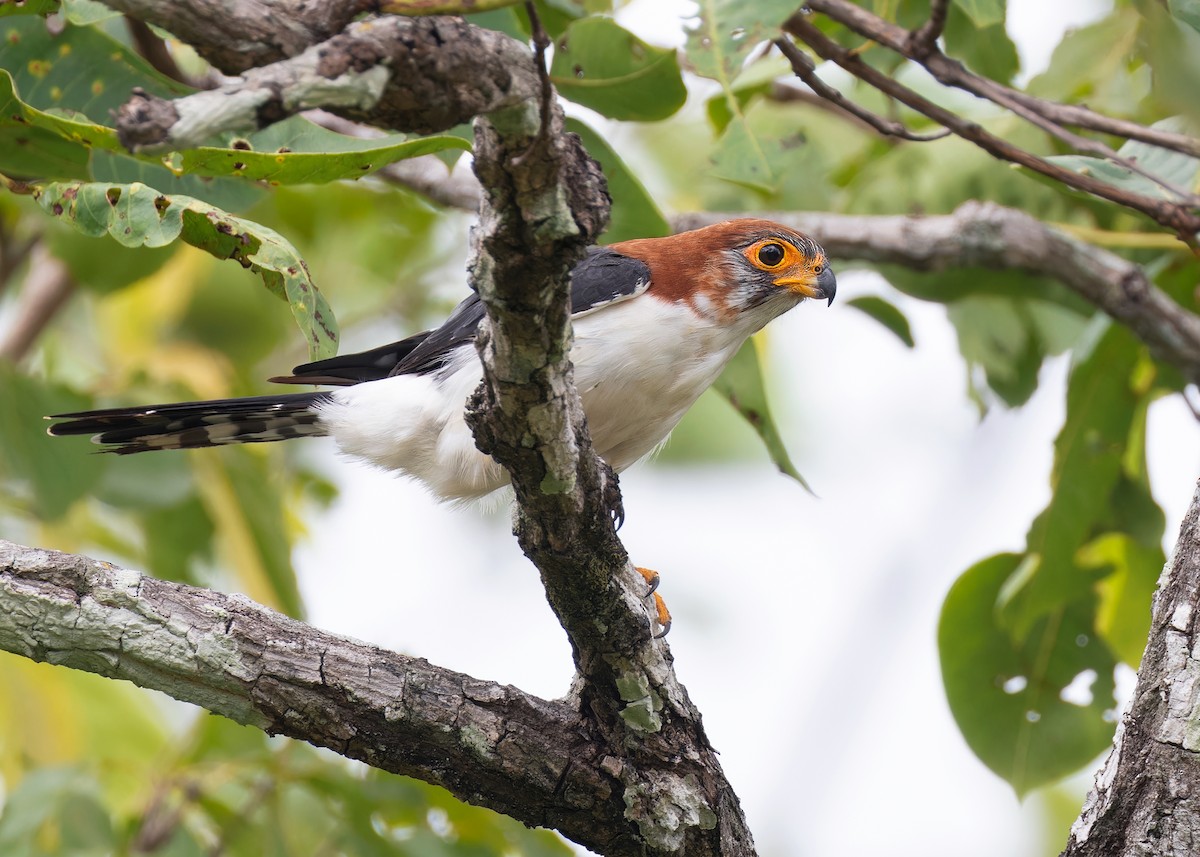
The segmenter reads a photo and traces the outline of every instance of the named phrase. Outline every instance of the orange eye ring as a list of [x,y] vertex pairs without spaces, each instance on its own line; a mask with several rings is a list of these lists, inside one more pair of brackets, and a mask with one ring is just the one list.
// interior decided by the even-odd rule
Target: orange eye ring
[[787,240],[779,238],[766,238],[756,242],[743,250],[743,254],[749,263],[761,271],[776,273],[794,266],[804,261],[804,257],[797,247]]

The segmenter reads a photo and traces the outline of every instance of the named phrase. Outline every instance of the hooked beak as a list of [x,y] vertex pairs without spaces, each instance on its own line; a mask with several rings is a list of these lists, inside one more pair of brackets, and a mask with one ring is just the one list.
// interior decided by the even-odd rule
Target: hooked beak
[[827,299],[827,304],[832,304],[837,288],[836,278],[830,266],[826,264],[814,282],[811,278],[784,277],[773,281],[776,286],[785,287],[808,298]]
[[837,285],[836,278],[831,267],[827,264],[823,269],[817,280],[817,285],[821,292],[821,296],[827,299],[827,306],[832,304],[837,290]]

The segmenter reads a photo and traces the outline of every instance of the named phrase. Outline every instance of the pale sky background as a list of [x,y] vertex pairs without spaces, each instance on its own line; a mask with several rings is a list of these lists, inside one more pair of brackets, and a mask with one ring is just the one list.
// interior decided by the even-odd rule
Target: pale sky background
[[[935,636],[938,613],[948,587],[969,564],[998,551],[1022,549],[1026,528],[1048,499],[1052,443],[1064,414],[1065,359],[1050,360],[1034,400],[1016,412],[994,409],[983,421],[967,398],[964,365],[943,308],[899,296],[871,273],[847,273],[841,266],[838,302],[829,309],[810,302],[771,325],[768,360],[775,413],[798,466],[821,495],[816,500],[776,473],[765,457],[726,466],[680,468],[643,463],[621,477],[628,519],[620,535],[636,562],[659,570],[675,623],[669,638],[679,675],[698,706],[763,854],[827,857],[1032,857],[1041,853],[1043,805],[1036,797],[1020,805],[1009,788],[973,757],[952,721],[941,685]],[[343,488],[335,507],[311,525],[312,537],[295,558],[313,624],[551,698],[565,694],[572,672],[568,644],[545,601],[537,576],[509,533],[509,511],[438,507],[416,486],[334,457],[329,444],[312,444],[311,454]],[[1149,445],[1152,485],[1168,517],[1168,540],[1172,543],[1200,471],[1197,425],[1184,403],[1172,398],[1151,408]],[[1027,74],[1044,66],[1063,29],[1101,17],[1105,2],[1009,0],[1009,29],[1022,51]],[[864,294],[885,294],[907,313],[919,346],[911,351],[843,301]],[[639,0],[621,18],[649,41],[670,45],[681,3]]]

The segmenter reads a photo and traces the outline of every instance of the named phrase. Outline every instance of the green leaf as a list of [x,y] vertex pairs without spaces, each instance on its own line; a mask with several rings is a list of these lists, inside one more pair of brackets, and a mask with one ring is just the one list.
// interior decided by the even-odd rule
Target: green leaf
[[864,296],[847,301],[848,305],[862,312],[882,325],[894,334],[909,348],[913,348],[915,344],[908,320],[900,310],[891,303],[879,297],[873,296]]
[[322,183],[364,177],[395,161],[448,150],[470,151],[470,141],[454,135],[442,135],[410,139],[403,135],[390,135],[378,138],[358,138],[342,135],[316,125],[305,118],[296,116],[238,140],[236,149],[232,144],[225,148],[204,147],[182,151],[174,167],[185,174],[203,176],[237,176],[245,179],[283,184]]
[[1200,32],[1200,0],[1168,0],[1168,7],[1173,17]]
[[605,174],[612,203],[610,224],[603,237],[603,244],[637,238],[660,237],[670,235],[670,226],[653,198],[624,162],[602,137],[590,127],[575,118],[567,118],[566,125],[568,130],[579,135],[589,154],[599,162]]
[[1121,476],[1122,462],[1138,409],[1138,401],[1129,381],[1139,358],[1139,346],[1127,330],[1104,319],[1096,319],[1090,343],[1077,349],[1077,360],[1068,379],[1066,421],[1055,442],[1055,460],[1051,478],[1052,498],[1047,508],[1034,520],[1027,537],[1027,553],[1036,559],[1036,572],[1007,593],[1004,612],[1019,637],[1041,617],[1091,593],[1096,576],[1078,568],[1076,554],[1108,515],[1112,496]]
[[1109,533],[1094,540],[1080,550],[1076,558],[1083,568],[1103,570],[1106,576],[1096,585],[1100,600],[1097,608],[1096,627],[1114,653],[1126,664],[1137,670],[1146,646],[1150,626],[1152,597],[1167,558],[1159,545],[1147,547],[1124,533]]
[[1019,70],[1020,60],[1016,47],[1008,35],[1003,23],[1003,2],[999,3],[1001,20],[987,26],[969,19],[955,7],[951,7],[943,37],[948,55],[962,60],[975,72],[1004,83],[1009,83]]
[[677,111],[683,104],[687,96],[674,51],[649,46],[607,17],[587,17],[571,24],[557,44],[550,72],[554,85],[563,96],[614,119],[648,121],[664,119]]
[[719,81],[727,93],[753,48],[764,41],[775,38],[780,34],[780,27],[797,9],[797,4],[788,0],[765,0],[755,3],[748,3],[741,0],[699,0],[700,24],[689,32],[687,47],[688,60],[696,74]]
[[[318,183],[360,178],[398,160],[449,150],[470,150],[470,142],[457,136],[445,135],[411,139],[399,134],[380,138],[351,138],[320,127],[302,117],[294,117],[221,147],[203,147],[186,150],[167,160],[171,172],[177,176],[230,177],[281,184]],[[38,110],[20,100],[9,72],[0,69],[0,140],[8,139],[13,144],[0,153],[0,171],[26,176],[79,178],[93,175],[86,170],[91,151],[100,150],[150,165],[160,172],[165,161],[156,155],[130,154],[120,142],[115,129],[89,121],[81,114],[67,117]],[[61,138],[45,148],[49,136]]]
[[[1093,603],[1086,601],[1065,605],[1042,617],[1025,640],[1014,640],[995,609],[1004,586],[1023,562],[1021,555],[1001,554],[984,560],[967,570],[954,584],[945,600],[938,626],[938,643],[944,687],[953,716],[973,752],[992,770],[1011,784],[1019,796],[1075,771],[1096,757],[1111,741],[1115,720],[1113,689],[1114,658],[1092,627]],[[1074,693],[1063,694],[1069,685]]]
[[1037,387],[1038,373],[1045,353],[1031,320],[1028,302],[1020,302],[987,296],[969,296],[947,306],[947,316],[956,329],[960,350],[968,365],[982,368],[989,388],[1012,408],[1027,401]]
[[709,112],[722,132],[713,154],[713,176],[766,193],[774,191],[777,178],[772,164],[778,161],[783,146],[777,139],[767,140],[757,137],[746,121],[743,108],[750,98],[748,93],[737,93],[734,84],[751,49],[763,41],[776,37],[783,22],[796,11],[795,4],[776,0],[751,4],[729,0],[700,0],[700,25],[689,32],[687,50],[688,60],[696,74],[718,80],[725,96],[727,109],[720,112],[710,107]]
[[65,458],[48,435],[38,429],[46,415],[88,409],[92,401],[65,388],[21,375],[10,365],[0,363],[0,387],[4,392],[4,406],[0,408],[0,461],[7,472],[29,486],[29,500],[39,518],[50,521],[60,519],[75,501],[87,495],[97,484],[107,463],[96,456]]
[[776,188],[777,176],[772,165],[781,157],[783,149],[780,140],[767,140],[755,135],[738,108],[718,140],[713,155],[713,176],[765,193],[773,192]]
[[1142,21],[1137,9],[1130,5],[1117,8],[1107,17],[1095,23],[1067,31],[1053,52],[1049,68],[1029,82],[1029,94],[1060,101],[1075,102],[1087,101],[1092,108],[1112,112],[1133,114],[1139,110],[1144,84],[1135,84],[1129,58],[1136,51]]
[[[744,116],[746,107],[755,99],[769,92],[773,82],[782,77],[792,75],[791,67],[785,58],[776,54],[771,54],[758,60],[748,67],[735,81],[728,92],[723,91],[707,100],[705,107],[708,118],[716,133],[722,133],[735,116]],[[730,102],[731,96],[734,100],[732,110]]]
[[746,341],[713,385],[714,390],[726,399],[757,432],[765,445],[772,460],[780,471],[794,479],[811,494],[812,489],[793,464],[772,417],[767,398],[756,337]]
[[56,853],[74,854],[87,849],[96,854],[110,853],[115,844],[111,819],[98,798],[99,786],[80,770],[59,767],[35,771],[25,778],[5,802],[3,815],[0,819],[0,852],[6,855],[25,854],[43,854],[42,844],[48,841],[60,843],[61,850]]
[[169,98],[190,93],[192,89],[159,73],[137,54],[98,27],[64,26],[61,31],[51,31],[42,21],[28,18],[6,22],[4,30],[4,65],[11,73],[15,87],[26,104],[40,111],[56,110],[84,114],[81,120],[101,125],[109,121],[112,114],[127,98],[134,87],[140,87],[152,95]]
[[11,16],[26,15],[47,15],[57,11],[59,7],[57,0],[25,0],[21,3],[16,0],[0,0],[0,18]]
[[[1095,178],[1111,186],[1133,193],[1174,202],[1185,201],[1182,195],[1148,177],[1108,160],[1078,155],[1048,156],[1047,160],[1073,172]],[[1182,153],[1170,152],[1174,159],[1175,172],[1186,176],[1187,184],[1174,184],[1178,188],[1187,192],[1200,176],[1200,161]]]
[[954,0],[954,4],[965,13],[976,27],[983,28],[997,24],[1001,24],[1005,21],[1006,7],[1005,0]]
[[62,10],[65,17],[70,23],[79,26],[92,25],[119,16],[121,13],[96,0],[62,0]]
[[316,287],[303,260],[292,245],[274,231],[187,196],[168,196],[142,184],[71,183],[50,183],[35,190],[35,197],[44,210],[68,223],[86,235],[97,237],[108,234],[125,247],[159,247],[180,239],[221,259],[234,259],[260,276],[268,289],[287,300],[294,319],[307,340],[311,360],[336,354],[338,331],[333,312]]

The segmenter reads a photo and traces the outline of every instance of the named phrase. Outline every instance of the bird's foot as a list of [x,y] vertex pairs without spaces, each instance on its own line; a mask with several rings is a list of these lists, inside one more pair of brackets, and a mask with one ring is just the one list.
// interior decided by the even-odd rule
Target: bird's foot
[[622,526],[625,519],[623,500],[619,486],[619,480],[615,471],[601,458],[599,462],[602,482],[603,500],[612,517],[614,526],[618,531]]
[[636,571],[643,577],[649,588],[643,597],[653,597],[654,601],[656,621],[660,628],[659,632],[654,635],[655,639],[663,637],[669,632],[672,622],[671,616],[661,596],[656,592],[661,580],[660,575],[654,570],[635,566]]

